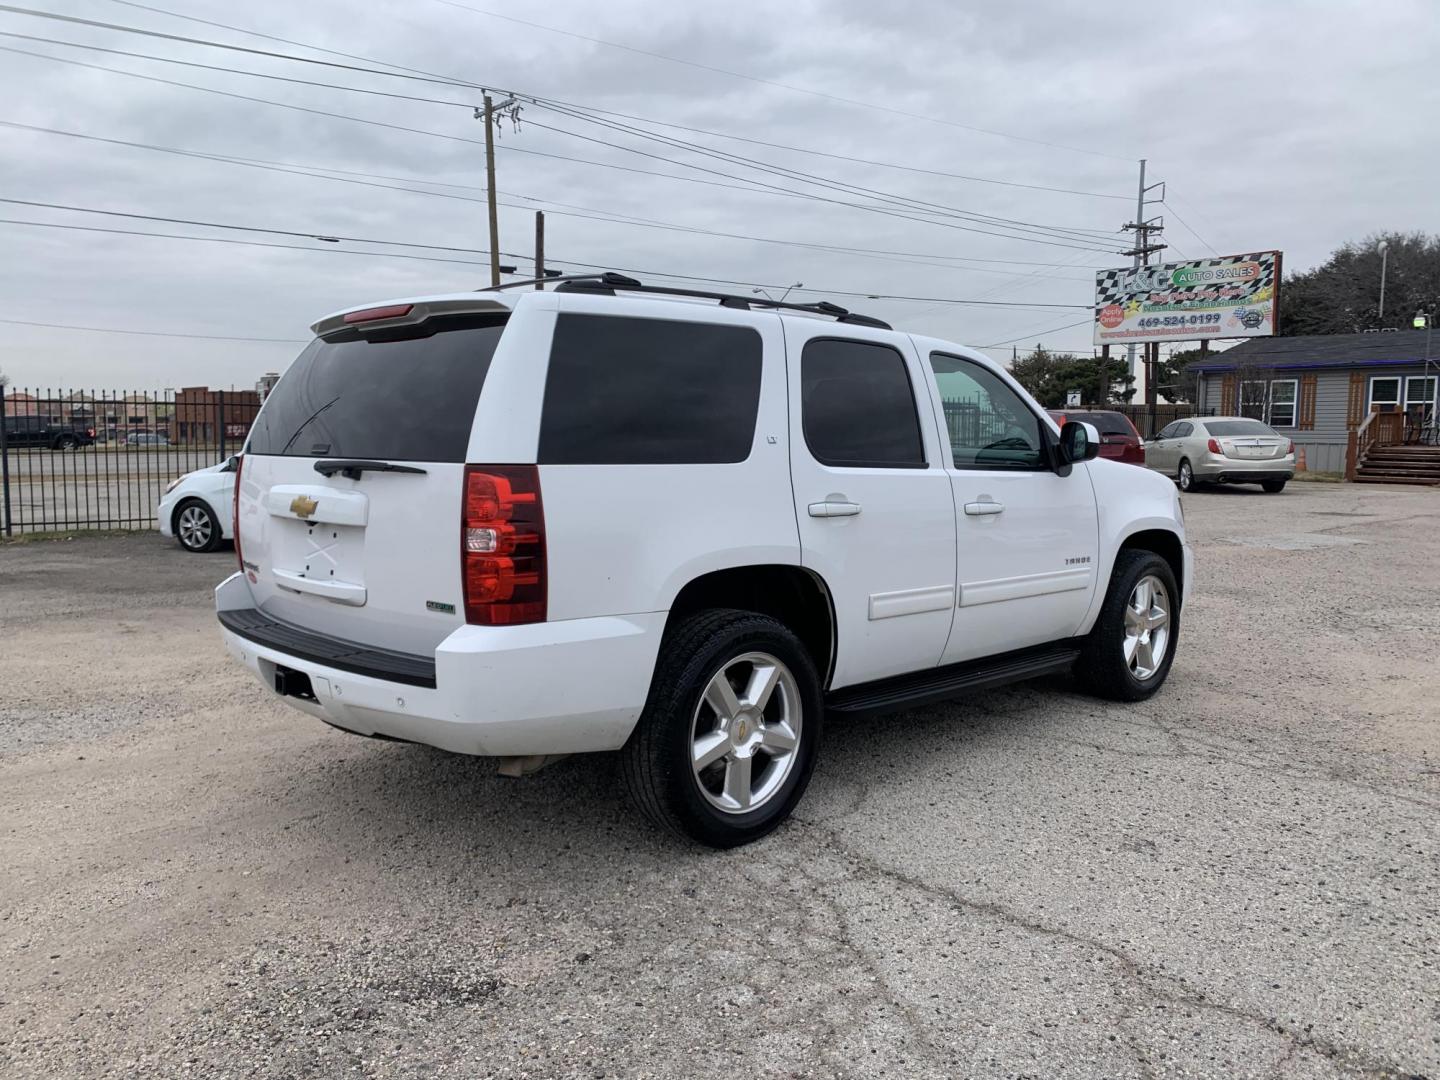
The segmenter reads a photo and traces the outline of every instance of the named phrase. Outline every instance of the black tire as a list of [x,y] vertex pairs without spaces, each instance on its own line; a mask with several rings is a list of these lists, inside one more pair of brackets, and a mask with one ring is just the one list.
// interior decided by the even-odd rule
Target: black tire
[[1195,490],[1195,483],[1192,467],[1188,459],[1182,459],[1178,464],[1176,483],[1183,493]]
[[62,435],[56,439],[54,446],[55,450],[74,450],[78,445],[78,441],[73,435]]
[[[708,609],[683,617],[668,630],[659,653],[649,697],[634,732],[621,753],[621,767],[628,790],[638,809],[657,825],[710,847],[730,848],[757,840],[772,831],[790,814],[807,787],[817,757],[823,716],[823,701],[819,677],[808,651],[788,628],[768,616],[732,609]],[[711,804],[702,790],[702,784],[691,765],[691,734],[707,685],[726,665],[751,652],[767,653],[787,667],[797,693],[800,723],[793,761],[783,781],[761,805],[747,812],[726,812]]]
[[[223,541],[220,524],[213,510],[202,500],[193,498],[182,501],[176,508],[172,516],[172,531],[177,541],[184,550],[197,554],[213,552]],[[182,520],[192,511],[204,522],[204,529],[186,529]]]
[[1272,480],[1270,481],[1263,481],[1261,485],[1264,492],[1273,494],[1282,492],[1286,485],[1287,481],[1283,480]]
[[[1156,553],[1143,550],[1123,550],[1117,557],[1104,604],[1075,666],[1076,677],[1085,688],[1095,695],[1113,700],[1132,702],[1147,699],[1157,692],[1166,681],[1179,643],[1181,596],[1170,565]],[[1150,677],[1136,678],[1124,654],[1126,608],[1132,593],[1140,580],[1151,575],[1158,579],[1169,595],[1169,634],[1162,660]]]

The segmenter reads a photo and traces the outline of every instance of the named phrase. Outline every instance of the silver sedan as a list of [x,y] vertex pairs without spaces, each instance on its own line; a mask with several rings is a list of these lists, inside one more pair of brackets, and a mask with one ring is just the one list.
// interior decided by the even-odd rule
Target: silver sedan
[[1258,420],[1240,417],[1192,417],[1170,423],[1146,443],[1146,466],[1174,478],[1182,491],[1191,491],[1197,483],[1258,483],[1267,493],[1279,493],[1295,473],[1294,442]]

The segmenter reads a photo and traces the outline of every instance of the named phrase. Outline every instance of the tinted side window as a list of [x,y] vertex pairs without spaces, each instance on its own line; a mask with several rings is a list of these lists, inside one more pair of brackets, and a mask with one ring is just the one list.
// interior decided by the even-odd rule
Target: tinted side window
[[564,314],[558,317],[547,375],[538,456],[542,464],[623,464],[732,463],[745,460],[751,452],[757,420],[763,349],[759,333],[748,327],[643,318]]
[[1176,437],[1179,427],[1179,422],[1173,422],[1161,429],[1155,436],[1156,439],[1166,439]]
[[807,446],[816,460],[830,466],[922,468],[926,466],[913,392],[903,357],[890,346],[839,339],[813,339],[805,344],[801,359],[802,423]]
[[1039,420],[1017,393],[998,376],[983,365],[957,357],[936,353],[931,355],[931,363],[940,392],[955,467],[961,469],[1039,469],[1045,467]]
[[1190,436],[1193,431],[1193,425],[1186,422],[1181,422],[1176,425],[1176,430],[1173,437],[1180,438],[1185,438]]

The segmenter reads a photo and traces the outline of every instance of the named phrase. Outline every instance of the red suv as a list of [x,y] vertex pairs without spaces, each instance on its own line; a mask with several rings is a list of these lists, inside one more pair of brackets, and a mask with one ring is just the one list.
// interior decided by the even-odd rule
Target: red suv
[[1139,433],[1127,416],[1116,411],[1071,411],[1049,410],[1049,415],[1062,427],[1068,420],[1093,424],[1101,436],[1099,456],[1141,466],[1146,465],[1144,445]]

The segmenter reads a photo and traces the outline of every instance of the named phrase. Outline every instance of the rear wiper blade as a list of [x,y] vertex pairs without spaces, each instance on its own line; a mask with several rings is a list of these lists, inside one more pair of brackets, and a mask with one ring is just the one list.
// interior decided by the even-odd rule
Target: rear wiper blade
[[314,462],[314,471],[330,478],[337,473],[349,479],[359,480],[363,472],[368,471],[425,474],[427,470],[414,466],[400,465],[378,460],[354,459],[331,459]]

